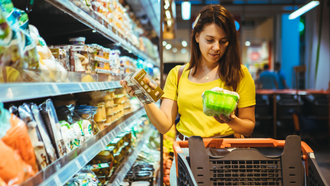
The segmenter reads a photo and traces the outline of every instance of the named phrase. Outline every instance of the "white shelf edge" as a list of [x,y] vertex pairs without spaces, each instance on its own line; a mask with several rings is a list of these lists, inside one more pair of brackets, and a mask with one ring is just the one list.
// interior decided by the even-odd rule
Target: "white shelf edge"
[[10,83],[0,84],[0,102],[7,102],[25,100],[45,97],[62,95],[76,93],[110,89],[121,88],[119,81],[113,81],[111,82],[99,82],[83,83],[79,82],[73,83],[49,83],[45,82],[41,83]]

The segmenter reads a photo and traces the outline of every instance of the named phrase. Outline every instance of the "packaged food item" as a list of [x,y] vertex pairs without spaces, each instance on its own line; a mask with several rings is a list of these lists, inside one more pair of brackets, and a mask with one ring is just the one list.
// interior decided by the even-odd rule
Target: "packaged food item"
[[132,87],[137,97],[143,104],[147,104],[155,102],[157,102],[161,97],[164,94],[161,88],[149,77],[144,69],[140,69],[140,70],[125,77],[125,81],[127,81],[127,85]]
[[237,104],[239,100],[239,94],[236,92],[217,87],[214,88],[206,91],[202,94],[203,102],[203,112],[208,116],[216,116],[223,115],[227,117],[233,112],[234,112],[237,106]]
[[45,164],[46,167],[57,159],[56,153],[49,136],[47,132],[47,130],[46,126],[43,121],[38,107],[36,104],[31,104],[31,108],[33,115],[34,119],[36,122],[38,129],[38,130],[40,133],[40,137],[42,140],[44,144],[46,152],[47,152],[47,156],[41,156],[43,157],[43,161]]
[[91,123],[92,127],[93,136],[94,135],[95,135],[101,130],[98,127],[98,126],[94,120],[94,115],[95,115],[97,111],[97,107],[91,106],[82,105],[78,105],[77,107],[76,105],[75,111],[80,117],[87,120]]
[[72,139],[74,147],[78,147],[85,141],[84,136],[84,132],[83,134],[82,128],[78,122],[74,122],[76,123],[71,124],[70,129],[71,127],[71,131],[73,138],[74,139]]
[[8,16],[10,12],[12,12],[14,8],[12,2],[10,1],[5,1],[0,3],[0,24],[2,25],[0,28],[1,35],[0,40],[0,56],[2,56],[2,58],[0,62],[1,66],[6,66],[17,67],[21,68],[24,64],[23,59],[24,53],[24,49],[23,51],[24,46],[22,41],[24,37],[22,33],[19,29],[18,22],[13,16]]
[[101,122],[106,120],[106,111],[104,102],[102,102],[98,104],[97,107],[97,111],[94,117],[95,122]]
[[93,65],[94,65],[90,59],[91,59],[91,48],[85,45],[73,45],[72,47],[71,45],[70,56],[71,56],[70,61],[71,67],[71,71],[78,72],[83,72],[90,73],[94,70]]
[[74,146],[74,140],[73,135],[71,129],[71,127],[69,123],[65,121],[60,121],[61,126],[61,130],[63,137],[64,142],[66,146],[67,152],[68,153],[73,150]]
[[50,46],[50,51],[51,49],[52,54],[57,62],[63,66],[67,71],[71,71],[70,58],[70,46],[68,45],[60,45],[56,46]]
[[50,138],[53,144],[56,148],[55,149],[58,156],[58,157],[62,157],[66,154],[66,150],[64,142],[61,131],[61,126],[58,119],[55,109],[55,108],[51,100],[52,99],[48,99],[38,107],[40,108],[43,118],[43,120],[47,128],[48,133],[50,134]]
[[24,105],[19,106],[18,111],[21,119],[26,123],[28,134],[32,144],[37,161],[37,162],[41,169],[42,169],[46,168],[49,164],[49,163],[44,143],[42,140],[41,135],[39,131],[39,127],[38,127],[36,122],[33,117],[32,111],[27,103],[22,104]]
[[[113,152],[110,147],[109,149],[103,150],[96,155],[91,161],[90,163],[94,164],[105,163],[111,163],[113,160],[114,159]],[[113,146],[112,148],[114,148]]]
[[17,151],[13,149],[7,145],[1,140],[0,141],[0,147],[1,151],[0,156],[0,177],[2,181],[9,185],[18,185],[22,183],[31,177],[32,177],[36,174],[35,173],[32,169],[32,167],[23,161]]

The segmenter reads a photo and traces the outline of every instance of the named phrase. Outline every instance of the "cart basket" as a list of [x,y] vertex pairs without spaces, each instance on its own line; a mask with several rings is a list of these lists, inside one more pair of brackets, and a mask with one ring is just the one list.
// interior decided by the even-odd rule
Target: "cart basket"
[[[291,186],[328,186],[320,171],[316,162],[314,154],[312,150],[306,143],[301,141],[300,137],[295,135],[290,135],[284,140],[276,140],[269,138],[260,138],[238,139],[227,138],[221,139],[203,139],[198,136],[190,137],[188,141],[178,141],[174,143],[175,160],[176,164],[177,184],[180,186],[196,186],[247,185],[258,185]],[[284,148],[282,154],[275,156],[266,156],[253,147]],[[210,156],[206,151],[206,147],[219,149],[236,147],[236,148],[224,156]],[[184,155],[182,148],[189,148],[189,158]]]

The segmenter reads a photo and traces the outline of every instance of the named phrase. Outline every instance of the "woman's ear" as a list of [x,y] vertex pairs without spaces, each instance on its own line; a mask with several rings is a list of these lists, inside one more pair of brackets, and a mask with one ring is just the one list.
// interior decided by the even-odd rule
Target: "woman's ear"
[[195,39],[198,44],[199,42],[200,34],[198,33],[195,34]]

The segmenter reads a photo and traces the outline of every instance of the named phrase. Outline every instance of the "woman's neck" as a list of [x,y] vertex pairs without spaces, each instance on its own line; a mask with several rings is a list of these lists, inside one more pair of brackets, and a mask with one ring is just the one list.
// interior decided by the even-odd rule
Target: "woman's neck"
[[200,69],[204,71],[211,71],[216,68],[217,68],[219,64],[217,63],[211,63],[207,61],[207,60],[202,57],[201,56],[200,62],[201,60],[200,66],[199,64],[198,69]]

